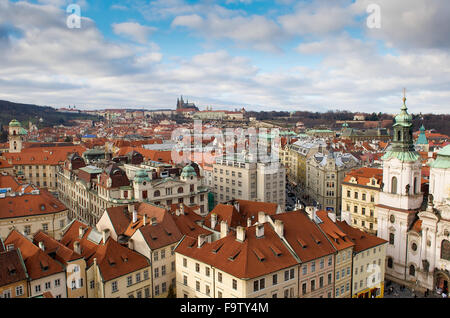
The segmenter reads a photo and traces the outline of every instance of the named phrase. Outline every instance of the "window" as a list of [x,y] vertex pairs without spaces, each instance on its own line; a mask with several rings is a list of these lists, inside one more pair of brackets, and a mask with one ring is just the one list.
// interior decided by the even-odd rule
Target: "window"
[[94,289],[95,285],[95,284],[94,280],[91,280],[90,283],[90,289]]
[[365,201],[366,199],[366,195],[364,192],[362,195],[362,200]]
[[185,258],[183,258],[183,267],[187,267],[187,259]]
[[46,282],[45,285],[45,289],[47,290],[51,288],[51,283],[50,282]]
[[150,298],[150,290],[148,287],[144,289],[145,297],[146,298]]
[[255,292],[259,290],[259,280],[255,280],[254,283],[254,288],[253,286],[254,292]]
[[311,272],[315,272],[315,262],[316,261],[312,262],[311,267]]
[[390,233],[389,236],[389,244],[394,245],[395,239],[395,235],[394,233]]
[[148,270],[144,270],[143,275],[144,280],[150,279],[149,278],[149,274]]
[[15,290],[16,296],[22,296],[23,294],[23,286],[17,286]]
[[233,279],[232,282],[232,288],[235,290],[237,290],[237,280]]
[[161,285],[161,292],[164,293],[167,291],[167,283],[165,282],[164,281]]
[[357,199],[358,199],[358,192],[354,192],[354,198]]
[[164,259],[165,257],[165,249],[161,250],[161,259]]
[[159,268],[155,268],[154,271],[154,277],[157,278],[159,277]]
[[392,177],[391,182],[391,193],[393,194],[397,194],[397,179],[394,175],[394,177]]
[[127,286],[131,286],[132,284],[132,276],[128,276],[127,279]]
[[138,273],[136,275],[136,283],[139,283],[141,280],[141,275],[142,274]]
[[290,279],[294,279],[295,275],[295,273],[294,269],[290,269]]
[[183,278],[183,283],[186,287],[188,283],[187,279],[187,276],[184,275]]
[[158,261],[158,257],[159,259],[158,255],[159,255],[157,250],[155,253],[154,251],[154,261]]
[[40,285],[36,285],[35,288],[35,292],[37,293],[41,292],[41,286]]
[[336,273],[336,280],[339,280],[340,278],[340,273],[338,270]]
[[415,276],[415,269],[414,265],[410,265],[409,270],[409,275],[411,276]]
[[441,244],[441,254],[440,258],[445,260],[450,261],[450,241],[447,240],[443,240]]
[[45,224],[42,224],[43,231],[48,231],[48,223],[43,223]]
[[117,281],[113,281],[115,282],[112,282],[112,292],[114,293],[118,291],[118,285]]
[[289,280],[289,272],[287,269],[284,273],[284,279],[285,281]]
[[166,274],[166,267],[164,264],[161,268],[161,276],[165,276]]
[[222,273],[219,272],[218,275],[218,282],[222,282]]
[[210,268],[208,267],[205,268],[205,273],[208,278],[210,275]]
[[304,283],[302,285],[302,294],[306,294],[307,290],[307,285],[308,284]]
[[339,288],[336,288],[336,297],[339,296]]
[[160,290],[159,285],[156,285],[155,288],[155,296],[158,296],[160,294]]
[[314,291],[315,289],[315,280],[311,280],[311,291]]
[[222,292],[220,291],[218,291],[218,298],[222,298]]
[[319,288],[322,288],[324,284],[324,281],[323,276],[320,276],[319,281]]
[[54,282],[55,287],[59,287],[60,285],[60,279],[56,279]]
[[200,272],[200,266],[197,262],[195,265],[196,272]]
[[328,266],[331,266],[332,264],[332,256],[329,256],[328,261]]
[[324,267],[324,261],[323,257],[320,261],[320,269],[323,269]]
[[276,274],[274,274],[273,277],[272,281],[274,282],[271,284],[276,285],[277,285],[277,281],[278,275]]
[[307,274],[307,267],[305,264],[302,268],[302,274],[305,275]]
[[330,272],[328,275],[328,284],[331,284],[332,282],[332,275]]

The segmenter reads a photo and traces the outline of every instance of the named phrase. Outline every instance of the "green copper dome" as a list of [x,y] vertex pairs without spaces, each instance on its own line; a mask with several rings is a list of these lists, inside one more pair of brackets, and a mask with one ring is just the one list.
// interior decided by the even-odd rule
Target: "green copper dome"
[[134,181],[138,183],[143,183],[144,181],[149,182],[151,181],[149,177],[148,178],[148,173],[144,170],[139,170],[136,174],[134,178]]
[[411,126],[412,124],[412,115],[407,112],[407,108],[405,102],[406,102],[406,98],[403,98],[403,106],[401,107],[401,111],[395,118],[395,122],[394,126],[398,125],[405,126]]
[[10,127],[21,127],[20,121],[19,123],[16,119],[13,119],[9,124]]
[[427,140],[425,132],[425,129],[422,123],[422,126],[420,128],[420,133],[416,142],[416,144],[428,144],[428,140]]
[[197,175],[194,168],[192,166],[188,165],[182,169],[181,177],[188,177],[192,176],[196,177]]
[[450,169],[450,145],[448,145],[439,151],[435,160],[428,165],[432,168]]

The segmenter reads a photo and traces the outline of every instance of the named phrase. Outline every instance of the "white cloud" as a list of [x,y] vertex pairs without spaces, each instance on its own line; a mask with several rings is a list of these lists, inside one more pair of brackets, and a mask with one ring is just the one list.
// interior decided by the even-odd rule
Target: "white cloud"
[[134,22],[127,22],[123,23],[116,23],[111,25],[115,34],[127,36],[131,38],[135,41],[143,44],[147,43],[149,36],[157,29],[154,27],[144,26],[138,23]]

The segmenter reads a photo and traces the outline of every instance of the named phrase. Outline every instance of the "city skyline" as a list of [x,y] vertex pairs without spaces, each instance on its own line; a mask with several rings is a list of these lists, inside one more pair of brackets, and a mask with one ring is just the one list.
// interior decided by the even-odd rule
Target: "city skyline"
[[[301,1],[279,0],[269,1],[247,0],[201,1],[118,1],[108,2],[51,0],[29,1],[0,0],[0,45],[2,58],[0,62],[0,99],[60,108],[75,105],[80,109],[118,108],[147,109],[172,109],[178,96],[182,94],[203,110],[206,106],[231,110],[239,106],[256,111],[281,110],[287,111],[304,110],[322,111],[339,110],[395,113],[401,100],[403,87],[407,88],[407,106],[411,113],[429,112],[448,113],[449,81],[449,40],[446,35],[450,29],[449,10],[444,1],[357,1]],[[67,6],[72,3],[80,5],[81,28],[68,28]],[[380,27],[369,27],[368,20],[373,12],[368,7],[374,4],[380,7]]]

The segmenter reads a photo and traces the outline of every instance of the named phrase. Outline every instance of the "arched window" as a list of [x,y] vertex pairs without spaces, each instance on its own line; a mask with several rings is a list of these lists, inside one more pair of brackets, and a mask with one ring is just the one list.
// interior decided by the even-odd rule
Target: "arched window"
[[390,268],[394,267],[393,266],[393,260],[390,256],[388,259],[387,266]]
[[184,192],[183,187],[179,187],[178,189],[178,193],[183,193]]
[[401,141],[401,131],[398,131],[397,134],[397,141]]
[[160,191],[158,190],[157,189],[154,193],[154,197],[159,197],[160,195]]
[[394,177],[392,177],[391,184],[391,192],[392,194],[396,194],[397,192],[397,179],[394,175]]
[[444,260],[450,261],[450,241],[446,240],[443,240],[441,244],[441,259],[446,259]]
[[409,270],[409,275],[411,276],[415,276],[415,269],[414,265],[410,265]]

